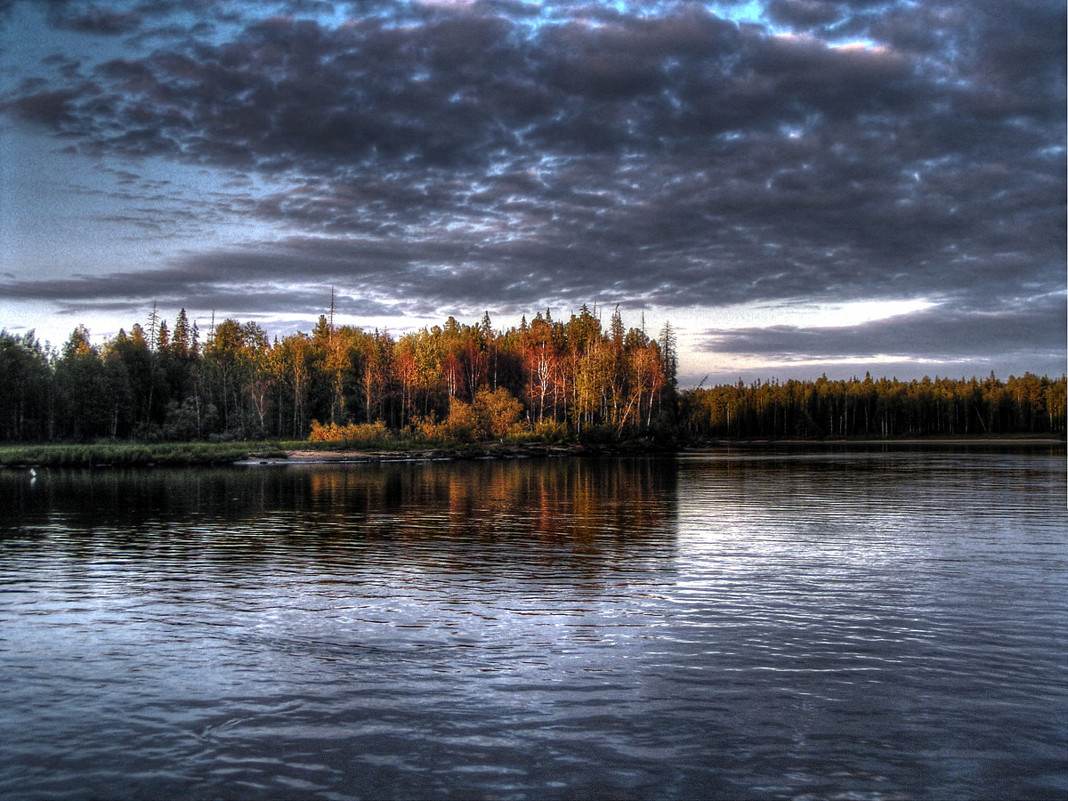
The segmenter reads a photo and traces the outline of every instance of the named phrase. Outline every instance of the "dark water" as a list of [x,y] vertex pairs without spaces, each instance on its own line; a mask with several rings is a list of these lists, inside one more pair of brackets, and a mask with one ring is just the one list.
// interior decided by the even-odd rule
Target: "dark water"
[[0,473],[0,796],[15,798],[761,798],[824,799],[1065,798],[1068,793],[1068,565],[1065,456],[1058,453],[902,452],[331,466],[174,471]]

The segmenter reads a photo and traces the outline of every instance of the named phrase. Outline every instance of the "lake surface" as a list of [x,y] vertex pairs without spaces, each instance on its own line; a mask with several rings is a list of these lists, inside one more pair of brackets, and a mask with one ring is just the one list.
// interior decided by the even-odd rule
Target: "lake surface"
[[0,471],[0,796],[23,799],[148,798],[825,799],[1065,798],[1068,793],[1068,524],[1064,448],[1014,453],[966,450],[682,455],[677,457],[289,466],[198,470]]

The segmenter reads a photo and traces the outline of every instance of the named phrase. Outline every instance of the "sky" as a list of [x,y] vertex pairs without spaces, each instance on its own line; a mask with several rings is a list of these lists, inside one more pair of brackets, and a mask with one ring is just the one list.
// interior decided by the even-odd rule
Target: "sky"
[[213,317],[256,321],[274,336],[309,330],[335,294],[337,321],[399,333],[445,321],[476,322],[486,310],[499,329],[545,308],[562,320],[585,303],[607,321],[617,304],[626,323],[656,335],[668,320],[678,336],[681,385],[755,379],[879,377],[1061,375],[1066,366],[1066,15],[1063,0],[814,0],[550,2],[495,0],[233,2],[220,0],[0,0],[0,328],[61,344],[80,323],[100,342],[157,311],[171,322],[181,307],[206,331]]

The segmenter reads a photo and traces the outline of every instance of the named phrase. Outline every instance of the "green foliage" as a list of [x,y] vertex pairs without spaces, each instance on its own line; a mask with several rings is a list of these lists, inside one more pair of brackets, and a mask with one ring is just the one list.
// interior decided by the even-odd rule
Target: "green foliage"
[[653,416],[648,433],[649,439],[659,447],[670,448],[675,447],[685,440],[683,430],[671,414],[661,413]]
[[70,444],[0,447],[0,466],[15,466],[75,467],[218,464],[231,463],[252,457],[284,456],[285,452],[275,443],[251,443],[247,442],[219,444],[203,443],[178,443],[142,444],[109,442],[90,444]]
[[0,330],[0,441],[44,440],[48,433],[48,412],[53,390],[52,374],[48,355],[32,331],[19,336]]
[[556,443],[562,443],[566,441],[570,438],[567,426],[564,423],[556,421],[544,421],[534,426],[533,435],[535,441],[551,444]]
[[683,392],[680,398],[680,418],[685,436],[691,439],[726,438],[788,438],[807,439],[856,437],[877,438],[944,436],[1065,435],[1066,423],[1066,379],[1041,378],[1030,373],[1001,382],[992,375],[987,380],[931,378],[906,382],[886,378],[833,381],[823,377],[815,381],[759,382],[711,387]]

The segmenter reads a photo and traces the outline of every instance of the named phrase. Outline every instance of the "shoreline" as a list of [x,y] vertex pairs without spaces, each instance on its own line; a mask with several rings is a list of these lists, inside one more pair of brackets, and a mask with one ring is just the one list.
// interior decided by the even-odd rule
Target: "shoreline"
[[872,438],[854,439],[844,438],[812,440],[800,439],[765,439],[711,440],[706,443],[697,443],[681,447],[679,451],[751,447],[755,448],[796,447],[815,447],[820,448],[850,446],[874,447],[879,446],[948,446],[955,445],[1007,447],[1012,446],[1065,446],[1066,442],[1064,438],[1033,436],[996,436],[992,437],[974,436],[962,437],[915,437],[888,439],[878,439]]
[[251,457],[234,463],[240,465],[328,464],[492,460],[510,460],[536,458],[565,458],[577,456],[596,456],[677,452],[676,450],[651,447],[596,446],[573,444],[518,444],[491,443],[482,445],[471,445],[452,448],[444,447],[429,447],[406,450],[344,449],[287,449],[285,457]]
[[669,447],[643,441],[596,443],[489,442],[462,445],[383,443],[383,447],[348,445],[344,443],[264,442],[240,443],[165,443],[149,445],[139,443],[59,444],[19,446],[0,446],[0,469],[59,468],[94,468],[190,466],[239,466],[484,460],[684,454],[703,453],[828,451],[862,449],[959,449],[1065,448],[1065,438],[1042,436],[971,436],[891,439],[713,439]]
[[285,457],[254,457],[234,463],[248,466],[259,465],[370,463],[482,460],[500,460],[534,458],[561,458],[579,456],[601,456],[687,454],[736,450],[824,450],[837,448],[950,447],[958,446],[1003,448],[1020,447],[1065,447],[1066,440],[1046,437],[944,438],[912,438],[896,440],[863,439],[859,440],[722,440],[691,444],[672,448],[649,445],[543,445],[539,444],[511,445],[496,443],[484,446],[468,446],[460,448],[433,448],[406,450],[343,449],[305,449],[287,450]]

